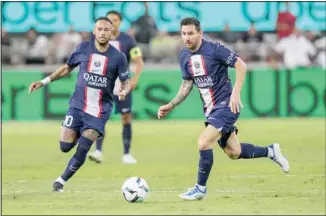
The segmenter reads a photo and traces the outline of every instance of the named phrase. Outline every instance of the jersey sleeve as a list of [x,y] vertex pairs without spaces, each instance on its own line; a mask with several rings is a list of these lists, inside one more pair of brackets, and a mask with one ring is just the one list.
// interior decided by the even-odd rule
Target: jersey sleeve
[[129,79],[130,72],[129,72],[127,59],[124,53],[121,52],[120,59],[118,63],[118,74],[119,78],[122,82],[128,79]]
[[132,37],[131,36],[130,45],[130,49],[129,53],[132,60],[133,59],[136,57],[141,57],[142,55],[141,49],[140,48],[137,44],[136,40]]
[[182,79],[185,80],[192,80],[192,76],[191,75],[188,71],[187,66],[187,62],[185,58],[182,54],[181,52],[180,63],[180,67],[182,74]]
[[82,51],[81,50],[81,44],[79,44],[74,51],[69,57],[66,63],[69,67],[73,68],[79,65],[80,63],[80,55]]
[[214,48],[214,56],[215,60],[216,60],[221,63],[227,66],[234,68],[238,57],[239,57],[239,55],[233,51],[229,49],[218,43],[217,43]]

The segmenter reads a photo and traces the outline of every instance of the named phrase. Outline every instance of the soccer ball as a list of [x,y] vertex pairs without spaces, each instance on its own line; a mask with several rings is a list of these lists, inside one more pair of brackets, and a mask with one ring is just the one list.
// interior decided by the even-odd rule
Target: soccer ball
[[147,182],[142,178],[140,177],[130,177],[123,183],[122,188],[122,192],[124,197],[126,201],[131,202],[142,202],[147,198],[149,189],[148,186]]

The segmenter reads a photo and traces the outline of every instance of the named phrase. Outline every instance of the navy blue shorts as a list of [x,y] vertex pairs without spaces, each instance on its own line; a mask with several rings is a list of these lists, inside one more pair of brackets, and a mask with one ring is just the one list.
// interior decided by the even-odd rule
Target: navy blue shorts
[[206,119],[205,124],[207,125],[209,124],[213,126],[217,129],[222,133],[227,133],[232,129],[240,114],[239,113],[235,114],[231,112],[230,107],[226,106],[227,107],[222,107],[212,111]]
[[238,118],[240,114],[240,113],[235,114],[231,112],[230,107],[221,107],[211,112],[207,118],[205,122],[206,127],[209,124],[213,126],[221,132],[222,136],[221,138],[218,142],[221,148],[225,148],[227,140],[233,131],[239,132],[238,131],[238,130],[234,125]]
[[125,100],[121,101],[119,99],[117,95],[114,95],[115,108],[115,112],[116,114],[120,114],[131,113],[132,111],[132,93],[130,93],[126,96]]
[[100,136],[103,136],[105,132],[105,125],[107,121],[107,119],[103,119],[95,117],[89,114],[77,109],[73,108],[69,108],[64,121],[62,125],[70,129],[74,130],[77,134],[78,137],[80,137],[83,131],[87,129],[91,129],[95,130],[100,133]]

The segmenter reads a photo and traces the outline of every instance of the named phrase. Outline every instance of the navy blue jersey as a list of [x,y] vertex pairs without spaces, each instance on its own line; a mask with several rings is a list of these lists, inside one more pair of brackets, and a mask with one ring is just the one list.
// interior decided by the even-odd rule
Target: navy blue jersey
[[[135,57],[143,55],[142,54],[140,48],[138,47],[136,42],[134,38],[131,36],[123,32],[120,32],[119,36],[114,40],[110,40],[110,44],[112,45],[121,52],[122,52],[126,55],[128,63],[129,65],[131,60],[131,59]],[[117,95],[118,95],[119,89],[121,85],[120,81],[118,78],[115,84],[114,94]]]
[[205,116],[208,116],[210,112],[220,107],[227,106],[232,92],[232,84],[228,74],[228,67],[234,67],[238,56],[236,53],[230,50],[219,43],[214,43],[203,40],[200,48],[195,53],[186,48],[181,52],[180,59],[180,64],[183,80],[193,80],[199,91],[203,103]]
[[94,40],[83,42],[77,46],[76,50],[72,54],[67,61],[67,64],[71,67],[75,67],[79,65],[79,70],[75,90],[70,100],[70,107],[78,109],[98,118],[108,118],[112,110],[113,98],[113,91],[116,79],[119,78],[122,82],[129,78],[129,72],[127,60],[125,55],[112,46],[109,46],[106,52],[101,53],[96,49]]
[[120,32],[119,36],[114,40],[110,40],[110,44],[114,46],[117,49],[125,54],[127,58],[128,63],[130,63],[130,61],[132,58],[133,53],[132,50],[137,47],[137,44],[134,38],[131,36],[123,32]]

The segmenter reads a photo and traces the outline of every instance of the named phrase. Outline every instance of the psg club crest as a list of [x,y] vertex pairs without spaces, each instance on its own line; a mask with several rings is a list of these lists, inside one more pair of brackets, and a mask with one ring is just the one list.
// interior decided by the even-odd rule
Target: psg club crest
[[194,62],[194,65],[196,69],[199,69],[200,67],[200,65],[198,61]]
[[195,71],[194,69],[195,73],[196,74],[200,73],[200,63],[197,61],[195,61],[194,63]]
[[99,61],[95,61],[94,64],[95,67],[100,67],[101,66],[101,62]]

